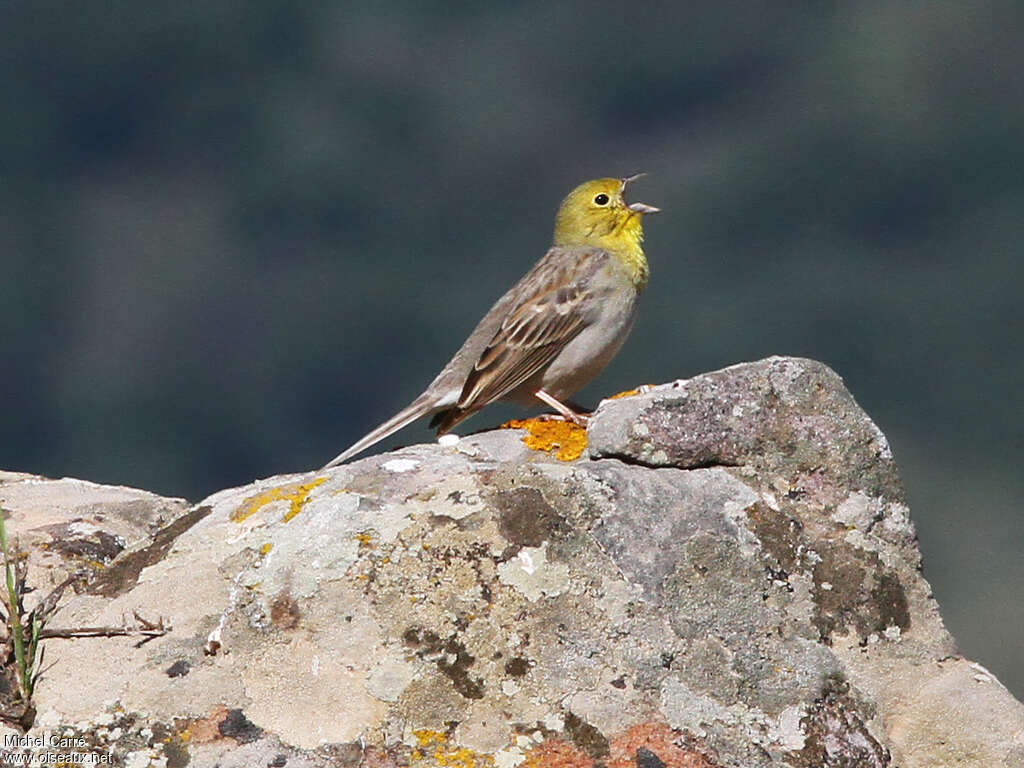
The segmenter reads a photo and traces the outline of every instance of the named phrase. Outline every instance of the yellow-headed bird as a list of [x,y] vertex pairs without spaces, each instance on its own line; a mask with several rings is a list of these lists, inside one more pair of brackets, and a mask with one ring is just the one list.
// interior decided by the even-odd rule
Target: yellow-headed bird
[[642,247],[642,217],[660,209],[641,203],[625,203],[625,187],[642,173],[622,179],[606,178],[581,183],[564,199],[557,214],[552,247],[528,273],[492,307],[445,368],[413,402],[325,465],[336,466],[424,415],[435,414],[430,426],[437,426],[439,436],[489,404],[501,400],[530,404],[542,401],[570,420],[583,424],[586,418],[563,403],[599,373],[616,354],[633,326],[638,297],[648,281],[648,265]]

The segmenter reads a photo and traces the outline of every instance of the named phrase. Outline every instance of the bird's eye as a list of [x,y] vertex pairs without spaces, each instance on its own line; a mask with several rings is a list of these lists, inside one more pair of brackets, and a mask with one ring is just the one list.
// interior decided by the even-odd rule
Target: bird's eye
[[596,195],[594,199],[594,203],[600,206],[607,205],[609,201],[609,197],[606,193],[601,193]]

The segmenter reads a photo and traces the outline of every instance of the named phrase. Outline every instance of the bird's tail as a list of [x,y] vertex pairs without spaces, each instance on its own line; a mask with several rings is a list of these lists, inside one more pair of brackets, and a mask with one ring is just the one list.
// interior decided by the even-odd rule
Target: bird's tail
[[427,397],[425,392],[408,406],[380,425],[325,465],[323,470],[338,465],[401,429],[417,419],[438,410],[444,405],[438,403],[436,397]]

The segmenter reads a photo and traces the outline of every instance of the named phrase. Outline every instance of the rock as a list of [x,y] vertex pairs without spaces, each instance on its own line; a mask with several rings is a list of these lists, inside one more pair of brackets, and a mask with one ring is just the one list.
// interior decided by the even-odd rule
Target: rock
[[[452,448],[423,444],[322,472],[276,477],[217,493],[194,507],[152,497],[111,554],[52,620],[63,625],[112,625],[133,614],[168,617],[174,630],[137,647],[138,638],[45,640],[49,669],[36,690],[37,732],[62,732],[88,745],[74,748],[141,765],[450,766],[669,768],[733,766],[1024,766],[1024,708],[989,673],[958,655],[921,572],[914,531],[886,440],[829,369],[813,361],[773,358],[654,388],[646,393],[602,403],[589,428],[590,456],[568,463],[524,446],[519,430],[499,430],[468,437]],[[42,550],[33,510],[47,509],[45,525],[69,533],[82,508],[68,502],[56,480],[50,504],[45,480],[3,475],[0,492],[18,540]],[[47,569],[69,570],[67,555],[55,566],[33,550],[29,583],[54,583]]]
[[[157,534],[162,531],[165,539],[173,521],[181,521],[190,508],[185,499],[171,499],[133,488],[107,486],[70,478],[53,480],[30,474],[0,471],[0,505],[10,514],[6,516],[8,530],[16,532],[22,549],[28,555],[27,566],[35,586],[40,589],[52,588],[74,573],[85,572],[92,574],[105,573],[116,560],[122,571],[133,553],[152,545]],[[136,554],[137,573],[143,566]]]
[[817,466],[827,466],[830,480],[852,490],[862,490],[873,496],[897,501],[902,500],[901,482],[886,438],[856,403],[838,376],[824,364],[810,360],[777,357],[737,366],[656,387],[604,409],[588,431],[592,458],[612,457],[651,467],[668,466],[689,469],[705,466],[744,466],[776,472],[796,471],[805,473]]

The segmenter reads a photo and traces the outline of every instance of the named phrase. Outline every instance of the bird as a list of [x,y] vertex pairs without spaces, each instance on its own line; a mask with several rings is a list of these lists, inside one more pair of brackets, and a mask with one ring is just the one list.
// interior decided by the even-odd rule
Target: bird
[[645,203],[627,203],[624,196],[628,185],[645,174],[636,174],[622,178],[601,178],[580,183],[563,199],[556,216],[552,246],[524,277],[499,298],[456,353],[426,389],[407,406],[323,466],[323,470],[340,464],[422,417],[433,414],[431,424],[440,436],[494,401],[511,401],[526,405],[547,404],[565,419],[584,426],[588,417],[564,402],[594,378],[616,355],[632,328],[639,298],[649,279],[649,266],[643,250],[643,217],[661,210]]

